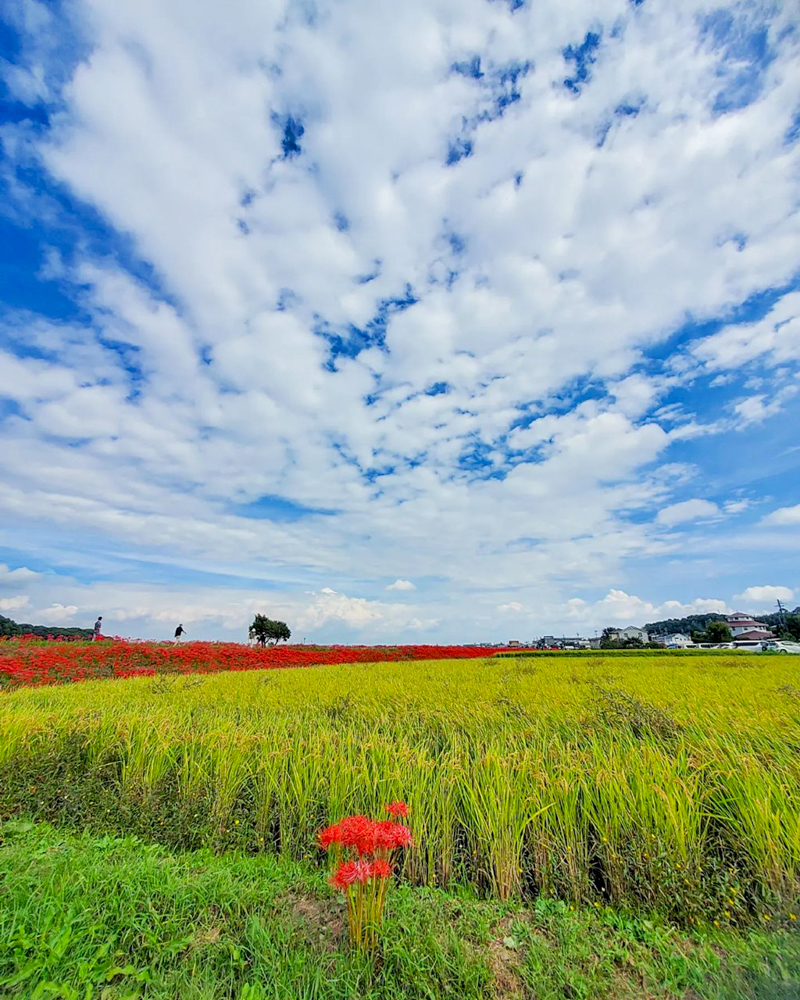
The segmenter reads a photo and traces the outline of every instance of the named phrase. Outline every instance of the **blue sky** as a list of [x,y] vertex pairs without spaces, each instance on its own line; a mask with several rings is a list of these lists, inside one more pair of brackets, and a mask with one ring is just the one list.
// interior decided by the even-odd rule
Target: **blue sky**
[[698,611],[766,611],[800,602],[800,18],[794,3],[739,2],[409,0],[405,3],[164,0],[7,0],[0,25],[0,612],[23,621],[90,625],[98,613],[116,634],[162,638],[181,620],[194,638],[241,638],[257,610],[286,620],[297,638],[349,642],[481,641],[580,632]]

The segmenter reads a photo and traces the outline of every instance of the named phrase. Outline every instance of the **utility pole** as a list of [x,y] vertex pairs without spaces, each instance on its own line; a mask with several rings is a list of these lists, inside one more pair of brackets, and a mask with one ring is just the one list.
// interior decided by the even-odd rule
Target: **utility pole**
[[781,627],[785,629],[785,615],[786,609],[783,605],[780,599],[777,600],[778,613],[780,617]]

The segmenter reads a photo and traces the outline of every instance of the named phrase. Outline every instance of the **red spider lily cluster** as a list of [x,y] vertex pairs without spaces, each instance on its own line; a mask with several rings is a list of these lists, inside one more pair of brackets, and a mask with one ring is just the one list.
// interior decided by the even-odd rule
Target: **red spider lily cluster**
[[[330,879],[331,885],[344,893],[347,903],[350,941],[360,948],[371,951],[375,946],[389,884],[394,870],[392,858],[398,851],[412,846],[411,830],[395,819],[375,820],[363,815],[351,815],[320,831],[318,835],[318,846],[333,855],[336,867]],[[408,817],[408,808],[404,802],[392,802],[384,808],[393,817]],[[343,855],[349,852],[351,856],[344,860]]]
[[181,674],[288,668],[330,664],[486,657],[486,649],[467,646],[332,646],[286,645],[266,647],[254,647],[236,643],[191,642],[182,644],[131,641],[117,638],[91,642],[45,640],[35,636],[0,639],[0,689],[45,684],[57,684],[102,678],[121,678],[159,674]]

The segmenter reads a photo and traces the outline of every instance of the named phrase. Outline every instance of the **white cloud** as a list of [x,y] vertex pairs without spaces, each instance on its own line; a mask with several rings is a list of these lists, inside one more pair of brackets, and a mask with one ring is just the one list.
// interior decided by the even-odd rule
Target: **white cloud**
[[673,504],[659,511],[656,519],[658,523],[668,526],[674,526],[682,523],[704,519],[713,518],[719,515],[719,507],[713,502],[697,498]]
[[25,595],[20,595],[9,598],[4,598],[0,599],[0,611],[6,612],[18,610],[27,607],[29,603],[29,598]]
[[407,605],[389,604],[383,602],[351,597],[326,589],[304,606],[299,607],[296,612],[296,619],[300,630],[318,629],[332,622],[341,623],[358,632],[369,629],[373,633],[389,633],[407,630],[415,632],[432,628],[438,623],[436,619],[420,617],[418,610]]
[[710,370],[735,369],[765,356],[775,365],[789,361],[796,361],[800,353],[800,292],[794,292],[786,295],[775,304],[764,319],[755,323],[731,325],[697,343],[693,348],[693,355]]
[[570,610],[568,617],[575,621],[579,621],[597,629],[609,625],[632,624],[641,626],[645,623],[670,618],[678,618],[693,614],[719,613],[723,614],[730,613],[730,606],[723,600],[712,598],[698,598],[686,603],[674,600],[665,601],[660,604],[648,601],[619,589],[611,589],[605,597],[593,603],[573,599],[568,604]]
[[593,610],[595,614],[599,613],[612,622],[630,621],[639,621],[644,617],[655,613],[655,608],[650,602],[644,601],[638,597],[613,588],[602,600],[595,605]]
[[394,591],[413,591],[417,589],[411,581],[401,579],[397,579],[395,582],[387,586],[385,590]]
[[532,599],[523,601],[515,596],[474,593],[467,604],[460,594],[437,595],[413,605],[348,595],[328,587],[300,594],[289,589],[259,591],[257,587],[187,586],[179,592],[172,586],[147,584],[121,584],[111,587],[104,581],[87,584],[49,574],[34,582],[26,619],[34,623],[66,624],[90,627],[99,613],[103,615],[105,634],[167,639],[181,621],[191,637],[245,641],[248,626],[257,612],[288,622],[294,642],[340,642],[450,641],[459,642],[506,640],[509,623],[514,620],[518,638],[529,639],[545,634],[590,635],[606,626],[639,625],[658,620],[708,613],[727,614],[764,596],[763,604],[792,600],[788,588],[750,587],[733,597],[699,597],[686,600],[661,599],[651,593],[643,597],[620,587],[612,587],[595,599],[576,597],[561,601],[549,586],[541,588]]
[[25,567],[20,567],[12,569],[6,564],[0,563],[0,586],[17,586],[32,581],[39,577],[39,574]]
[[674,381],[659,379],[646,378],[639,373],[634,373],[616,383],[610,383],[609,390],[616,401],[617,406],[622,413],[631,418],[639,418],[651,410],[654,405]]
[[129,585],[118,590],[115,598],[109,599],[107,587],[82,587],[66,582],[61,585],[80,605],[42,612],[45,621],[54,621],[53,613],[72,618],[78,615],[90,625],[98,611],[103,614],[105,631],[120,635],[144,633],[154,638],[166,636],[181,621],[194,639],[212,630],[222,638],[242,640],[255,614],[263,613],[288,623],[294,641],[308,640],[331,641],[337,636],[357,641],[385,641],[398,634],[429,632],[439,621],[417,605],[391,603],[346,595],[327,587],[303,595],[276,591],[256,598],[251,591],[229,588],[197,588],[179,596],[169,589]]
[[59,603],[55,603],[49,607],[38,611],[36,622],[32,622],[32,624],[59,625],[63,625],[73,620],[78,612],[78,607],[74,605],[65,606]]
[[751,424],[758,424],[769,418],[778,414],[783,410],[786,402],[797,394],[798,390],[796,386],[788,386],[775,394],[769,401],[765,402],[766,397],[762,394],[748,397],[735,404],[734,409],[739,427],[745,427]]
[[777,509],[764,517],[763,523],[771,525],[800,525],[800,504],[793,506],[785,507]]
[[793,599],[795,591],[785,586],[752,586],[745,589],[741,594],[735,595],[734,600],[741,603],[751,602],[757,604],[775,605],[778,600],[784,601],[789,601]]
[[738,500],[729,500],[724,503],[724,509],[727,514],[735,514],[740,513],[746,510],[751,506],[751,502],[746,499],[740,499]]

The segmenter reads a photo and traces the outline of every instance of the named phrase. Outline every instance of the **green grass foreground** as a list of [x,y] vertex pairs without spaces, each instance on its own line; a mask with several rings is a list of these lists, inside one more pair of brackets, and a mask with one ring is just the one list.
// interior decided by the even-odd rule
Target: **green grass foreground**
[[417,848],[407,854],[401,876],[411,885],[469,884],[483,896],[531,901],[540,896],[659,912],[686,927],[708,920],[731,926],[782,920],[797,910],[800,867],[800,693],[797,657],[745,655],[684,658],[645,654],[628,657],[559,660],[555,657],[346,665],[295,671],[145,678],[16,691],[0,697],[0,819],[22,814],[76,828],[141,836],[181,850],[203,847],[275,853],[286,859],[322,859],[314,844],[317,829],[349,813],[379,814],[386,801],[406,800]]
[[16,821],[0,827],[0,999],[55,1000],[376,1000],[527,998],[531,1000],[673,1000],[789,1000],[800,995],[800,939],[787,930],[737,932],[700,927],[688,935],[659,920],[631,917],[607,908],[584,908],[542,899],[530,907],[478,899],[467,890],[396,888],[391,895],[381,946],[371,962],[348,949],[342,907],[318,869],[272,856],[216,855],[206,850],[179,854],[136,840],[68,834],[45,825]]

